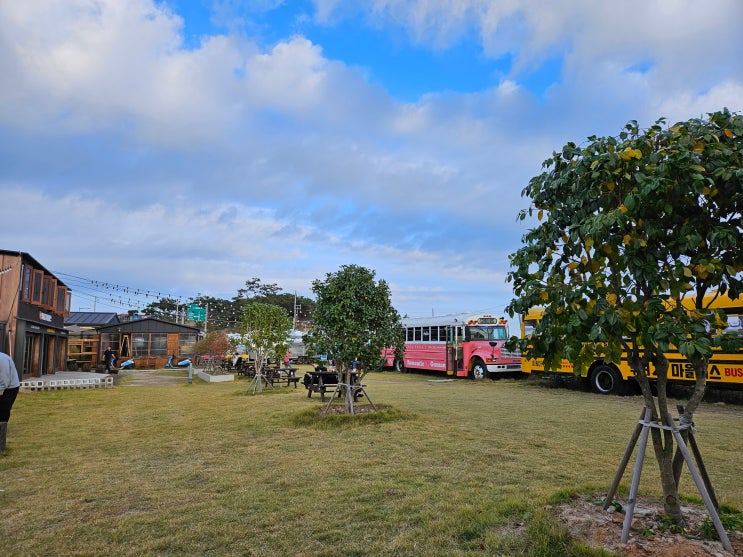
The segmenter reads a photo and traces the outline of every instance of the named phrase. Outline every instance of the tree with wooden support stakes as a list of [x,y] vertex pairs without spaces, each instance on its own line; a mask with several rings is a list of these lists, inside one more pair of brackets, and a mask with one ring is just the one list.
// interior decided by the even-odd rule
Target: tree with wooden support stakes
[[311,330],[303,340],[310,354],[326,354],[332,359],[338,374],[338,384],[326,408],[326,413],[334,401],[340,398],[344,401],[347,413],[354,414],[356,410],[354,404],[356,398],[363,395],[374,408],[373,403],[361,382],[364,372],[360,371],[355,378],[350,365],[357,357],[365,370],[376,369],[382,366],[382,349],[389,346],[404,347],[404,338],[399,314],[391,304],[389,288],[385,280],[375,281],[375,271],[356,265],[344,265],[335,273],[328,273],[324,280],[313,280],[312,291],[317,297]]
[[[706,390],[709,360],[715,349],[740,350],[741,336],[723,332],[728,322],[720,298],[737,299],[743,291],[741,246],[741,199],[743,195],[743,117],[726,109],[668,127],[662,118],[645,130],[632,121],[615,137],[589,137],[585,146],[568,143],[543,164],[543,172],[531,180],[521,194],[531,199],[531,206],[519,214],[520,221],[536,216],[535,226],[524,235],[522,248],[510,256],[515,297],[507,308],[511,316],[524,313],[531,307],[544,306],[544,313],[530,339],[511,339],[528,358],[544,358],[546,369],[556,370],[565,358],[581,376],[598,356],[611,366],[625,354],[642,392],[645,408],[640,427],[651,439],[660,474],[665,514],[675,522],[682,523],[678,486],[685,461],[694,475],[694,464],[687,451],[692,420]],[[674,346],[695,369],[694,387],[677,421],[668,398],[669,363],[666,354]],[[698,487],[703,495],[708,489],[701,480]],[[716,516],[714,504],[708,510]]]
[[280,359],[286,352],[289,345],[289,334],[292,328],[292,321],[283,308],[279,306],[255,302],[247,302],[243,310],[243,316],[241,332],[241,342],[255,354],[255,374],[248,387],[248,391],[257,392],[262,392],[264,385],[273,386],[266,378],[264,371],[269,358]]

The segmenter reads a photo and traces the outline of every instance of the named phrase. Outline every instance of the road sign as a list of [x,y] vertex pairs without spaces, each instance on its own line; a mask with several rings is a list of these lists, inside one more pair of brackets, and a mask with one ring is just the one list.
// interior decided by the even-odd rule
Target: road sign
[[190,304],[188,307],[187,320],[191,321],[200,322],[204,322],[206,319],[206,309],[200,307],[196,304]]

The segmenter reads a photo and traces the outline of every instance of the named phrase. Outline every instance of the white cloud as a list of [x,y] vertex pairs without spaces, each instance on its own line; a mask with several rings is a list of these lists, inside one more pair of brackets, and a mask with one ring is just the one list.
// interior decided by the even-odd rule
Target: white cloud
[[[683,119],[727,106],[738,111],[743,97],[742,36],[737,29],[743,4],[735,0],[713,0],[707,3],[633,0],[624,3],[463,0],[377,0],[371,4],[318,0],[316,17],[330,26],[362,10],[377,28],[406,28],[419,44],[443,49],[474,30],[488,56],[513,55],[513,70],[489,89],[465,95],[433,91],[414,103],[397,102],[379,85],[371,85],[363,70],[327,57],[322,46],[300,35],[285,36],[266,46],[238,33],[202,37],[198,46],[183,45],[183,21],[162,3],[149,0],[38,0],[0,3],[0,71],[6,78],[0,90],[0,212],[7,230],[2,248],[26,250],[50,266],[95,277],[102,267],[127,274],[130,284],[173,284],[173,288],[229,296],[252,275],[307,294],[310,281],[350,261],[368,265],[395,286],[395,296],[411,305],[507,298],[507,253],[517,246],[521,231],[515,215],[526,205],[519,192],[553,149],[591,134],[616,134],[629,118],[648,124],[660,116]],[[525,74],[552,58],[560,59],[562,76],[539,98],[524,85]],[[65,253],[50,248],[49,236],[26,234],[28,222],[56,222]]]

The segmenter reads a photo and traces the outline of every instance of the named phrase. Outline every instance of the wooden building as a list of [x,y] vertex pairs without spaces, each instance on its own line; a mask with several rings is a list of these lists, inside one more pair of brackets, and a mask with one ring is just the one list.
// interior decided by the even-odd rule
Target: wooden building
[[97,328],[104,326],[120,324],[119,316],[112,312],[71,312],[65,319],[65,328],[69,331],[68,344],[68,350],[67,369],[71,371],[94,371],[99,368],[99,356],[102,352],[99,347],[100,337]]
[[103,353],[109,345],[118,357],[118,365],[129,359],[134,360],[136,369],[155,369],[164,367],[170,355],[175,355],[176,362],[183,359],[193,357],[195,344],[199,339],[201,332],[198,328],[174,323],[152,318],[145,318],[97,328],[100,335],[98,361],[103,361]]
[[0,350],[12,356],[22,378],[38,377],[65,369],[66,363],[68,333],[64,326],[64,317],[69,314],[71,293],[67,286],[28,253],[0,249]]

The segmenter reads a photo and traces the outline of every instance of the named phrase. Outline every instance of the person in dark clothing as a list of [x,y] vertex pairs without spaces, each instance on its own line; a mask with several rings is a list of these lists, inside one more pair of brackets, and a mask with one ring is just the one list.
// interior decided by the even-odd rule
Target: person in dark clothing
[[111,368],[113,361],[114,353],[109,345],[103,354],[106,372],[109,373],[111,372]]
[[7,422],[9,421],[11,409],[14,403],[20,388],[20,379],[13,359],[7,354],[0,352],[0,452],[4,452],[6,444]]

